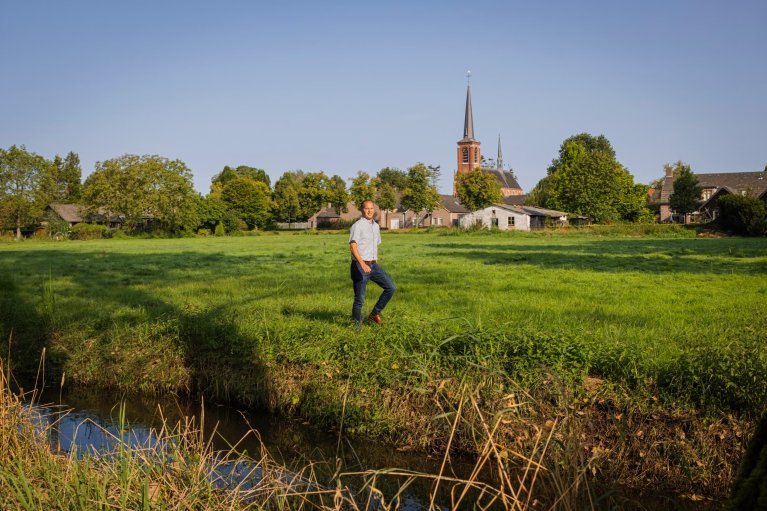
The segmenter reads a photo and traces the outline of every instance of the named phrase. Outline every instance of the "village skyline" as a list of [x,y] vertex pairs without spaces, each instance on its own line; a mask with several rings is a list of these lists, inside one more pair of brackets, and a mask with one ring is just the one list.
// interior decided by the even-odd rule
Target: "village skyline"
[[111,5],[97,3],[9,5],[0,24],[0,51],[8,69],[0,83],[0,146],[22,145],[48,158],[71,151],[80,154],[84,179],[94,170],[95,163],[127,154],[155,154],[184,161],[193,172],[195,189],[207,194],[212,177],[226,165],[250,165],[266,170],[273,182],[287,170],[322,171],[350,180],[360,169],[372,174],[384,167],[407,168],[417,162],[441,166],[440,192],[450,193],[455,166],[455,142],[461,138],[467,72],[470,68],[476,136],[486,157],[494,157],[499,134],[506,164],[513,168],[522,188],[527,192],[541,179],[563,140],[577,133],[605,134],[637,182],[648,183],[663,176],[663,163],[685,160],[695,172],[760,171],[766,164],[763,121],[767,108],[761,88],[767,76],[761,63],[767,42],[762,26],[767,10],[762,2],[748,1],[729,4],[686,2],[632,6],[557,3],[546,8],[487,2],[472,3],[471,33],[463,3],[438,3],[373,5],[293,3],[285,6],[215,5],[182,3]]

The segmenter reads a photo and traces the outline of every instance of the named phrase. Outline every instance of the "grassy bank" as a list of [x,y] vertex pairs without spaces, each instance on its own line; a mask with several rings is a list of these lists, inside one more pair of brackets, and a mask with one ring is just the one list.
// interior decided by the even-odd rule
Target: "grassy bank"
[[[57,379],[65,371],[67,381],[144,392],[203,391],[211,395],[301,415],[347,432],[379,435],[405,447],[444,445],[450,436],[450,422],[432,418],[454,410],[461,385],[472,384],[484,411],[491,414],[509,405],[508,395],[559,404],[530,418],[542,427],[570,405],[583,414],[597,440],[584,442],[584,448],[607,451],[622,463],[607,463],[601,469],[620,479],[679,485],[721,495],[731,475],[726,468],[738,459],[752,421],[767,404],[767,319],[763,313],[767,285],[767,239],[699,239],[682,230],[664,230],[644,237],[580,230],[557,234],[453,233],[385,234],[380,258],[400,289],[384,314],[386,325],[356,330],[350,323],[351,289],[348,273],[347,234],[269,234],[244,238],[0,244],[0,320],[17,372],[35,368],[42,348],[46,348],[46,371]],[[471,438],[477,423],[466,420],[457,426],[456,443],[469,451],[481,444]],[[368,308],[379,293],[370,287]]]

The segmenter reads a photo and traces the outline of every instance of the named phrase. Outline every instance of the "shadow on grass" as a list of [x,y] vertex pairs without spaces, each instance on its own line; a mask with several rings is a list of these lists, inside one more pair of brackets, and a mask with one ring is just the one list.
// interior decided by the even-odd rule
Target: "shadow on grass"
[[[259,295],[257,289],[246,297],[226,296],[231,290],[217,288],[215,284],[223,278],[240,278],[255,271],[272,273],[285,263],[283,258],[187,252],[182,253],[130,254],[115,252],[54,249],[4,253],[0,263],[0,331],[6,340],[13,331],[12,358],[16,374],[28,377],[36,368],[43,348],[47,348],[48,381],[57,381],[65,367],[70,376],[74,368],[87,384],[115,386],[122,390],[163,391],[196,390],[218,398],[231,399],[250,405],[271,407],[274,403],[272,374],[259,355],[260,340],[242,332],[235,307],[245,302],[261,300],[280,291]],[[174,302],[163,295],[164,290],[184,284],[185,279],[194,283],[187,293],[207,303],[201,309]],[[179,352],[189,376],[185,384],[174,378],[171,367],[162,367],[171,357],[162,351]],[[301,312],[308,319],[338,321],[338,317],[327,311]],[[167,376],[167,387],[152,389],[147,378],[160,382]],[[211,300],[203,298],[211,292]],[[78,367],[70,366],[76,360]]]
[[433,255],[446,258],[462,258],[478,261],[488,265],[533,265],[548,268],[585,270],[599,272],[640,272],[657,274],[668,273],[759,274],[767,273],[767,262],[764,258],[767,251],[767,240],[730,238],[700,240],[692,239],[650,240],[646,239],[586,241],[582,243],[550,244],[499,243],[492,244],[434,243],[425,245],[438,251]]

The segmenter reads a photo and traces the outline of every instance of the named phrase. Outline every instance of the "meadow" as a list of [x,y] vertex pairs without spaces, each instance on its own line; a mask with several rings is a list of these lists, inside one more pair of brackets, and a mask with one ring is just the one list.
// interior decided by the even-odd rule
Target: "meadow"
[[[301,417],[348,434],[379,436],[402,448],[432,449],[440,445],[470,451],[482,448],[475,437],[486,418],[505,410],[517,410],[505,426],[509,443],[531,441],[530,428],[544,429],[565,416],[578,423],[579,450],[586,453],[588,469],[629,483],[666,484],[720,497],[726,489],[753,424],[767,404],[767,314],[767,238],[702,238],[682,229],[660,229],[648,236],[630,236],[590,230],[562,233],[465,233],[449,230],[414,233],[384,233],[379,258],[399,288],[383,315],[386,324],[355,327],[350,318],[352,296],[346,233],[266,233],[256,236],[218,238],[0,243],[0,331],[9,344],[2,351],[15,374],[35,374],[42,352],[48,381],[146,393],[199,393]],[[464,412],[460,423],[450,421],[468,394],[475,397],[474,419]],[[365,311],[369,311],[380,291],[371,284]]]

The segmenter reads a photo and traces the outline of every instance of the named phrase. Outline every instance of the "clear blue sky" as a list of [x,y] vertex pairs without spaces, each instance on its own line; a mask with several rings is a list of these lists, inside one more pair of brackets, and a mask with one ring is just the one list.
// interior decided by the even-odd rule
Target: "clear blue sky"
[[36,1],[2,1],[0,5],[0,148],[20,144],[48,158],[74,150],[81,156],[84,176],[92,172],[95,163],[127,153],[156,154],[185,161],[194,173],[196,189],[207,194],[211,177],[226,165],[250,165],[265,169],[275,181],[285,170],[323,171],[349,178],[361,169],[372,173],[385,166],[405,168],[419,161],[442,166],[441,192],[451,192],[457,141],[462,137],[466,71],[471,68],[475,131],[485,156],[495,156],[498,133],[502,134],[505,162],[513,167],[525,192],[535,185],[567,136],[582,132],[606,135],[638,183],[661,177],[664,163],[683,159],[697,172],[762,170],[767,162],[767,1],[585,1],[569,2],[452,1],[416,2],[352,1],[348,2]]

